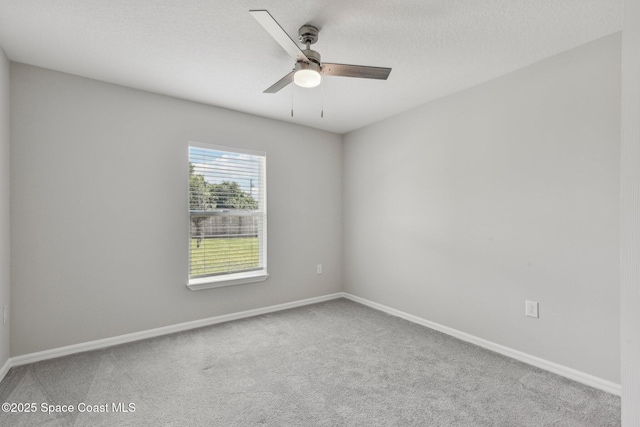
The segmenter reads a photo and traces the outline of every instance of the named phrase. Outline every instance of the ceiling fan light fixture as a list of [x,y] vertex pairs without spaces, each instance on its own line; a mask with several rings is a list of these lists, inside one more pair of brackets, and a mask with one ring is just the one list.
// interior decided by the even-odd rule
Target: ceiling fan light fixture
[[320,53],[309,47],[318,41],[319,29],[312,25],[306,24],[298,29],[299,42],[307,46],[303,51],[290,37],[267,10],[250,10],[249,12],[274,40],[296,61],[295,68],[270,87],[266,89],[264,93],[274,94],[293,82],[300,87],[309,88],[316,87],[321,84],[323,76],[338,76],[356,78],[386,80],[392,68],[332,63],[326,63],[321,61]]
[[321,84],[322,78],[319,69],[320,67],[314,63],[310,63],[298,62],[296,65],[296,69],[293,78],[295,84],[301,87],[306,88],[311,88],[316,87]]

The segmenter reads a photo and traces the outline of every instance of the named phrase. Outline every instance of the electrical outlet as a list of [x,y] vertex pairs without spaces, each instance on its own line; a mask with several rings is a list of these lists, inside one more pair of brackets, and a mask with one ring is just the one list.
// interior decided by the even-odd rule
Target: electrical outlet
[[3,324],[7,324],[7,323],[9,319],[9,306],[7,305],[5,305],[3,311]]
[[318,264],[317,267],[317,274],[322,274],[323,272],[323,268],[322,264]]
[[529,301],[525,301],[525,315],[529,317],[538,318],[539,318],[538,307],[538,302]]

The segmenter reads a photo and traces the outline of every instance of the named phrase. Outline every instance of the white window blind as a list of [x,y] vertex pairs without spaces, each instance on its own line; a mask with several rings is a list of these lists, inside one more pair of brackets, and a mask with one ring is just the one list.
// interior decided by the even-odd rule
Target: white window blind
[[189,209],[190,215],[189,280],[230,275],[237,278],[240,273],[266,273],[266,163],[264,153],[258,153],[197,143],[189,143]]

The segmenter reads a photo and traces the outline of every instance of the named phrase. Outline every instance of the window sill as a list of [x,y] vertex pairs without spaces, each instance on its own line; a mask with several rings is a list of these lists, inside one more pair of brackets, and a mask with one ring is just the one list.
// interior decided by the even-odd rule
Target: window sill
[[266,272],[262,271],[258,272],[242,273],[230,274],[222,276],[209,277],[194,279],[190,280],[187,284],[188,288],[193,291],[236,285],[257,282],[265,281],[269,276]]

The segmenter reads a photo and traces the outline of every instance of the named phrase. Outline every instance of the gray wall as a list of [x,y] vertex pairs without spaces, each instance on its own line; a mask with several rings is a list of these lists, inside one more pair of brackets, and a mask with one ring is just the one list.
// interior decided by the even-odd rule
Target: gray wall
[[[620,382],[619,321],[619,266],[620,34],[615,34],[483,84],[346,135],[344,139],[344,221],[344,285],[347,292],[473,335],[614,382]],[[524,317],[524,300],[540,302],[540,319]]]
[[621,184],[621,304],[622,426],[640,426],[640,236],[640,0],[624,0],[624,28],[622,40],[622,107]]
[[10,118],[10,104],[9,61],[0,47],[0,368],[10,357],[10,324],[2,325],[3,307],[10,304],[10,130],[9,126]]
[[[334,134],[180,100],[15,63],[11,65],[12,205],[12,333],[11,352],[13,356],[214,316],[329,294],[341,290],[341,137]],[[259,150],[267,152],[268,208],[268,281],[194,292],[186,289],[188,256],[188,172],[187,145],[189,140]],[[324,274],[316,275],[317,263],[324,264]]]

